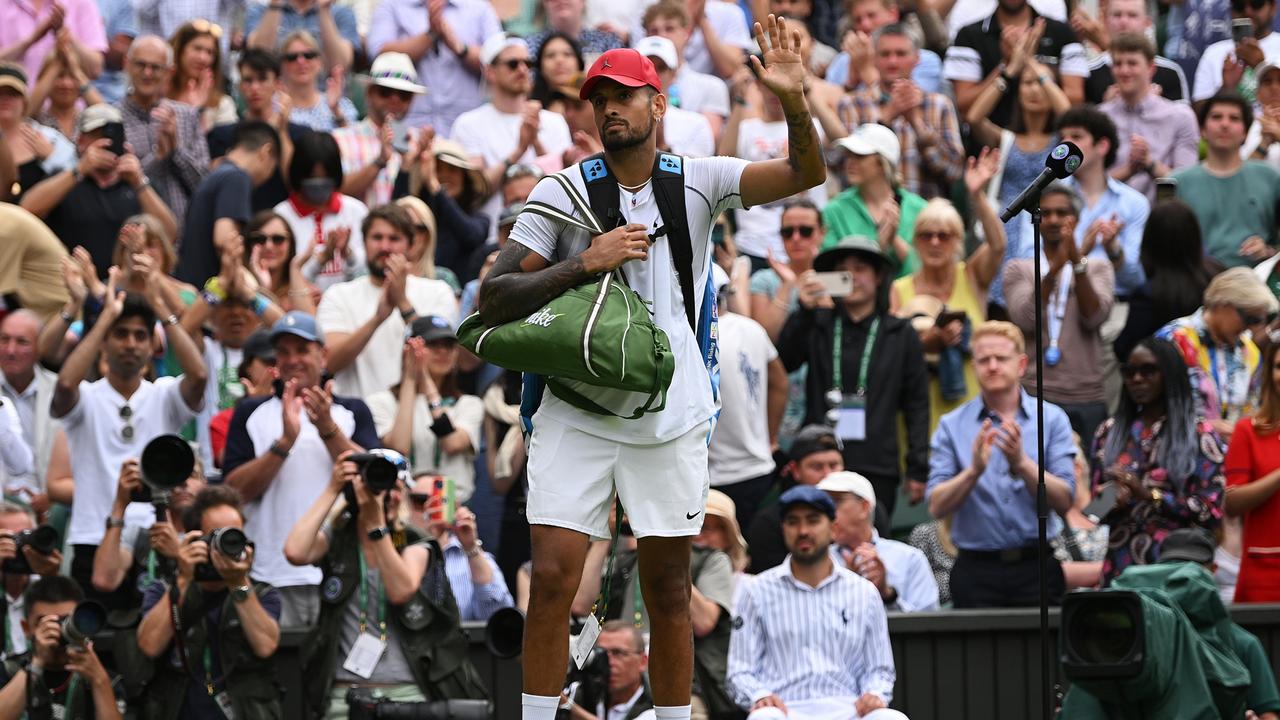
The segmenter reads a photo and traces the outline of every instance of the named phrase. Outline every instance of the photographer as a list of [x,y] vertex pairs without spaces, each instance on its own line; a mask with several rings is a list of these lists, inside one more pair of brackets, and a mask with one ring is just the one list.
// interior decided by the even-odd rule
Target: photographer
[[[3,598],[4,606],[0,615],[4,620],[3,656],[6,660],[26,653],[28,649],[26,637],[19,630],[24,616],[23,594],[30,584],[32,574],[47,577],[57,575],[62,561],[62,554],[55,548],[46,555],[30,542],[21,542],[21,557],[29,568],[29,572],[14,572],[14,561],[18,560],[20,544],[16,538],[22,533],[36,528],[35,517],[29,509],[10,502],[0,502],[0,561],[3,574],[4,593]],[[10,676],[5,672],[4,680]]]
[[643,636],[637,627],[625,620],[610,620],[603,625],[596,646],[608,655],[609,674],[606,697],[589,710],[578,704],[578,697],[571,699],[565,698],[561,707],[567,707],[569,720],[612,720],[619,717],[628,720],[652,720],[656,718],[652,698],[644,679],[649,660]]
[[[285,555],[293,565],[315,564],[323,570],[321,614],[318,625],[302,649],[306,704],[311,712],[333,719],[348,718],[348,691],[365,691],[399,704],[444,699],[485,697],[478,674],[467,658],[467,645],[460,627],[460,616],[440,564],[427,574],[432,549],[417,531],[397,521],[403,489],[397,480],[391,490],[377,493],[369,487],[365,474],[348,451],[338,458],[326,489],[292,530],[285,543]],[[346,504],[331,523],[325,522],[335,502],[345,494]],[[408,465],[402,461],[401,476]]]
[[[140,649],[149,658],[167,657],[158,663],[146,697],[145,718],[280,718],[280,691],[275,680],[274,656],[280,640],[279,616],[282,604],[279,592],[266,583],[253,583],[248,579],[254,556],[253,544],[245,546],[240,494],[230,487],[216,485],[201,489],[186,514],[189,522],[200,527],[186,533],[178,553],[176,585],[157,580],[146,589],[143,603],[144,617],[136,632]],[[238,541],[243,550],[234,557],[223,553]]]
[[55,717],[64,720],[119,720],[122,716],[122,707],[113,682],[94,651],[92,642],[85,642],[82,646],[68,643],[63,625],[84,599],[83,591],[73,579],[62,576],[50,576],[37,581],[28,588],[23,599],[27,614],[21,625],[33,650],[28,663],[17,671],[0,692],[0,720],[50,720]]

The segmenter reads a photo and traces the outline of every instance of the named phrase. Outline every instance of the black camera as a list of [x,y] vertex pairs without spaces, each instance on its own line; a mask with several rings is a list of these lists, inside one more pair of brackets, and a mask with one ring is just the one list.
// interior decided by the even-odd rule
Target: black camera
[[62,618],[61,623],[62,634],[61,639],[62,644],[79,649],[83,649],[91,638],[101,632],[107,624],[107,611],[102,605],[94,601],[88,600],[78,603],[72,613]]
[[396,702],[374,695],[368,688],[350,688],[346,696],[350,720],[488,720],[492,713],[492,705],[489,701],[465,699],[424,702]]
[[376,449],[369,452],[350,455],[347,460],[356,464],[366,485],[372,493],[379,493],[387,491],[393,488],[402,473],[408,474],[408,463],[405,457],[394,450],[382,449]]
[[[578,668],[574,662],[570,660],[565,690],[569,697],[574,699],[576,704],[586,708],[594,708],[608,697],[610,678],[609,658],[606,650],[600,647],[593,647],[582,667]],[[569,718],[568,711],[560,710],[557,715],[558,718]]]
[[53,527],[42,525],[35,528],[23,530],[13,534],[13,538],[16,546],[16,553],[13,558],[5,560],[2,567],[4,573],[27,575],[32,574],[32,569],[23,551],[23,547],[30,547],[36,552],[42,555],[50,555],[55,551],[59,534]]
[[[233,527],[226,527],[215,530],[199,539],[207,543],[211,555],[216,552],[233,559],[239,559],[250,544],[245,534],[241,529]],[[193,578],[198,581],[220,581],[222,577],[210,562],[197,564]]]
[[134,502],[149,502],[157,506],[157,512],[168,507],[169,492],[185,483],[195,469],[195,456],[190,444],[178,435],[167,434],[154,437],[144,448],[139,462],[143,485],[132,492],[130,500]]

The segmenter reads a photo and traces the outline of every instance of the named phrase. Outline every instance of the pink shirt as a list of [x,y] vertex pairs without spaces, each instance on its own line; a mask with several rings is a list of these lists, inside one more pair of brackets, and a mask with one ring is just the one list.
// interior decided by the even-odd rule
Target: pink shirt
[[[38,12],[30,0],[3,0],[0,4],[0,47],[10,47],[24,40],[34,33],[41,20],[48,15],[52,4],[51,0],[45,0]],[[60,0],[64,10],[64,26],[69,28],[73,37],[89,48],[104,54],[108,48],[104,24],[95,0]],[[21,62],[27,72],[29,86],[34,85],[40,68],[46,56],[54,51],[55,44],[55,33],[49,32],[36,41],[25,53]]]

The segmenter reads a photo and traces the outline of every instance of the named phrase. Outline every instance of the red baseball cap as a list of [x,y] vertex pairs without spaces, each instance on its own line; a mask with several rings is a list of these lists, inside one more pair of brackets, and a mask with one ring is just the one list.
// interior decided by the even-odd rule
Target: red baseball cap
[[579,94],[581,100],[588,100],[593,89],[600,80],[607,78],[629,87],[651,86],[659,92],[663,90],[653,62],[636,50],[629,48],[611,49],[602,54],[589,69]]

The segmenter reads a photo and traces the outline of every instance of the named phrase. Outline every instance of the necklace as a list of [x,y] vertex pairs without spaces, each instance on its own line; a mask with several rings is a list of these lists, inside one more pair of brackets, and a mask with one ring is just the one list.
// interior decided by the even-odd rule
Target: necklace
[[623,189],[631,193],[635,193],[642,189],[647,185],[648,185],[651,179],[647,179],[642,183],[635,186],[630,186],[623,184],[619,182],[618,185]]

